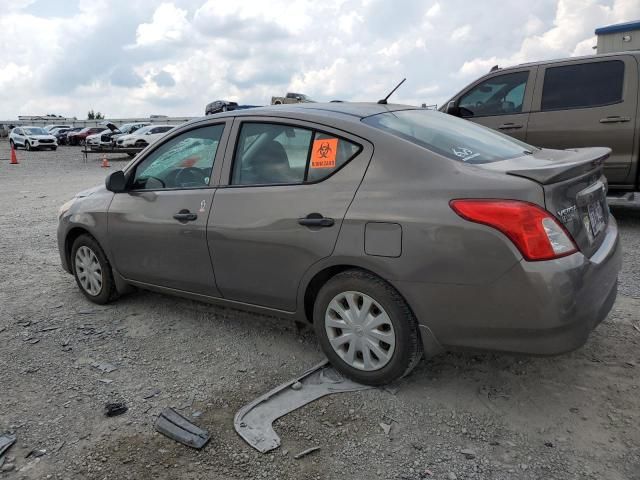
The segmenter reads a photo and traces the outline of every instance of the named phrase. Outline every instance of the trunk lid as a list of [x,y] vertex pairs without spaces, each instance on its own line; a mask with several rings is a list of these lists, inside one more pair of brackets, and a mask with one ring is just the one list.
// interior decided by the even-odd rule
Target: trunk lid
[[527,178],[540,184],[544,192],[545,208],[556,217],[572,236],[579,249],[588,257],[592,256],[602,243],[609,220],[609,210],[606,199],[607,181],[603,174],[603,164],[612,151],[608,148],[595,147],[564,150],[540,149],[527,156],[478,166],[492,170],[501,171],[507,174]]

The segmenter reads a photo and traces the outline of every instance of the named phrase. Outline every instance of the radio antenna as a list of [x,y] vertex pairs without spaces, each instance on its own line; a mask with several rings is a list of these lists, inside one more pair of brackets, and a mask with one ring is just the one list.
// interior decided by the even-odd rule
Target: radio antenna
[[406,81],[406,78],[403,78],[401,82],[383,99],[380,100],[376,103],[381,104],[387,104],[387,101],[390,96]]

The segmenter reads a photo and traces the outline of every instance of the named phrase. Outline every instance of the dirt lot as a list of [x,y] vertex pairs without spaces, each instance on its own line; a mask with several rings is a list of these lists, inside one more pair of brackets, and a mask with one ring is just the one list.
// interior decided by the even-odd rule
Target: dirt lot
[[[0,318],[0,431],[14,431],[19,439],[8,453],[0,478],[111,479],[181,478],[194,479],[353,479],[372,478],[395,479],[640,479],[640,210],[616,210],[626,248],[619,299],[609,317],[593,334],[584,349],[555,358],[535,358],[486,353],[448,353],[422,364],[394,390],[378,389],[327,397],[279,420],[275,426],[284,444],[271,454],[261,455],[244,443],[233,430],[233,415],[241,405],[317,363],[323,357],[310,329],[299,333],[294,326],[279,320],[145,292],[134,293],[104,308],[86,302],[71,278],[60,267],[55,236],[58,207],[78,191],[102,182],[107,170],[100,168],[97,156],[84,165],[79,149],[62,146],[56,153],[18,151],[20,166],[9,166],[7,143],[0,142]],[[193,451],[153,432],[153,420],[166,405],[178,408],[212,433],[212,440],[203,451]],[[124,400],[130,409],[122,416],[107,419],[102,412],[106,401]],[[107,362],[118,368],[108,375],[91,366],[95,362]],[[292,456],[313,445],[322,449],[297,461]],[[42,456],[28,455],[33,449],[47,450]],[[112,170],[125,162],[112,160]],[[380,423],[392,426],[386,435]]]

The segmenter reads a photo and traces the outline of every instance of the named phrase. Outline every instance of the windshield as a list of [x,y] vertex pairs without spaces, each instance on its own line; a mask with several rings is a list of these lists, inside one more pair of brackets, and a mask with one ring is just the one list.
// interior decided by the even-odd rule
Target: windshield
[[383,113],[364,118],[363,122],[369,125],[387,132],[451,159],[473,164],[489,163],[516,157],[532,153],[536,148],[507,136],[465,120],[444,113],[423,109],[418,110],[407,110]]
[[144,126],[146,127],[142,127],[135,131],[134,134],[137,135],[143,134],[149,131],[152,127],[150,126]]
[[48,132],[43,129],[44,128],[36,127],[26,127],[28,128],[24,128],[25,132],[29,135],[48,135]]

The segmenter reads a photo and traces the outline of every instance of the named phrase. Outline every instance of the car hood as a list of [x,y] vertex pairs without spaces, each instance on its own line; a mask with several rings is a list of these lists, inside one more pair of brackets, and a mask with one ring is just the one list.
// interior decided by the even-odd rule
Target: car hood
[[30,135],[25,135],[29,138],[34,138],[40,140],[48,139],[52,140],[56,140],[54,136],[49,134],[43,135],[34,135],[28,134]]
[[77,193],[75,197],[76,198],[83,198],[88,197],[94,194],[95,193],[105,189],[105,187],[101,185],[98,185],[91,188],[82,191]]
[[107,128],[113,132],[119,132],[119,130],[117,126],[114,123],[110,122],[105,122],[100,125],[103,125],[107,127]]

